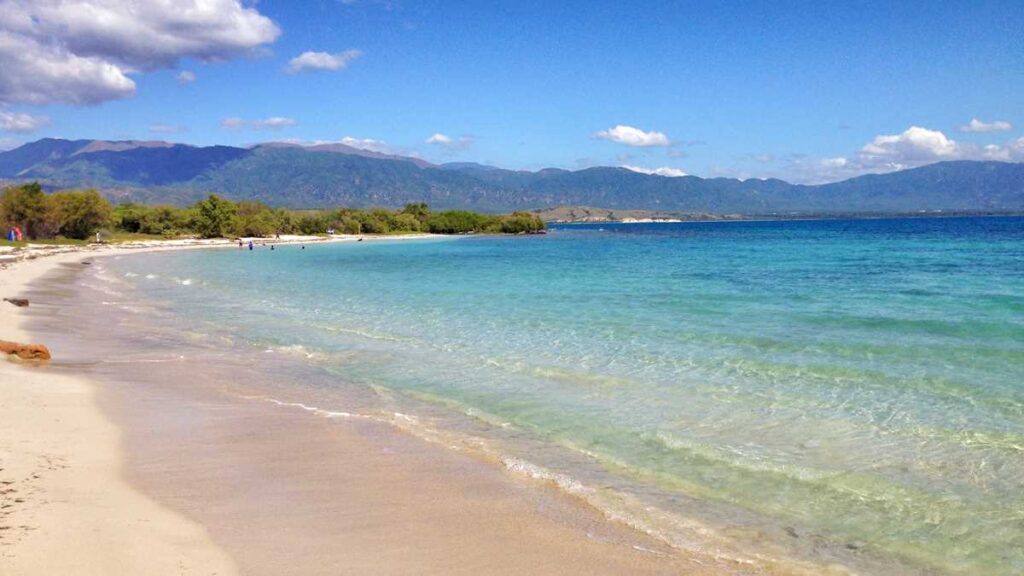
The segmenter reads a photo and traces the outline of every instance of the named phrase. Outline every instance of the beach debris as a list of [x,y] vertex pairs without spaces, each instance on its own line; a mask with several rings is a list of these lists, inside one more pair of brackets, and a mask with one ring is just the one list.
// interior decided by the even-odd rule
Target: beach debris
[[12,304],[18,307],[25,307],[29,306],[29,300],[21,298],[4,298],[3,300]]
[[47,347],[42,344],[24,344],[7,341],[0,341],[0,353],[7,355],[13,355],[25,360],[47,360],[51,359],[51,354]]

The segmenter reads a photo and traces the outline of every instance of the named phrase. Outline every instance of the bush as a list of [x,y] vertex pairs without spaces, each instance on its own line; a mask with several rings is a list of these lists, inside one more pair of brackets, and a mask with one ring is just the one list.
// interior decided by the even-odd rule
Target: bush
[[112,218],[113,225],[126,232],[133,233],[141,233],[142,221],[144,214],[152,208],[146,206],[130,203],[123,203],[118,205],[113,209]]
[[399,232],[417,232],[421,231],[424,225],[415,215],[403,212],[402,212],[392,215],[390,223],[392,231]]
[[485,231],[491,217],[482,214],[466,211],[453,210],[431,215],[427,222],[428,232],[440,234],[461,234],[479,231]]
[[20,186],[6,188],[0,198],[0,219],[6,227],[19,226],[24,236],[31,239],[48,237],[56,232],[46,194],[38,183],[34,183]]
[[149,207],[141,216],[138,232],[148,234],[167,236],[181,235],[189,230],[192,217],[192,211],[165,205]]
[[236,206],[232,202],[223,200],[215,194],[211,194],[206,200],[200,202],[195,205],[191,224],[194,231],[204,238],[228,237],[236,230]]
[[532,213],[520,212],[505,216],[495,216],[460,210],[433,213],[425,203],[412,203],[397,211],[381,209],[365,210],[343,209],[329,211],[273,209],[259,202],[243,201],[236,204],[213,194],[188,209],[165,205],[154,206],[126,203],[113,208],[94,190],[59,192],[48,196],[36,183],[6,188],[0,196],[0,225],[20,226],[26,238],[46,238],[61,234],[70,238],[86,239],[98,229],[109,224],[120,231],[175,237],[189,232],[208,238],[238,235],[267,236],[279,233],[321,234],[330,229],[346,234],[379,234],[427,231],[440,234],[460,234],[476,232],[521,234],[544,230],[544,223]]
[[112,214],[111,205],[94,190],[85,191],[69,191],[52,194],[48,199],[50,206],[50,213],[56,224],[58,233],[68,238],[77,239],[85,239],[89,237],[99,228],[109,223]]
[[267,206],[258,202],[243,201],[237,204],[236,231],[240,236],[255,237],[261,237],[270,236],[278,232],[278,221],[275,212]]
[[526,212],[516,212],[501,219],[500,232],[508,234],[534,233],[544,229],[546,224],[536,215]]
[[319,234],[325,233],[330,226],[326,214],[319,212],[313,213],[304,213],[299,217],[296,225],[298,232],[308,235]]

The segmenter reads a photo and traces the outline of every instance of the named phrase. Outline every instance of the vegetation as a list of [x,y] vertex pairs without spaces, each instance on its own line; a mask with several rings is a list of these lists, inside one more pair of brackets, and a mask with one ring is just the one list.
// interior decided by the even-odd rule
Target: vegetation
[[0,225],[4,234],[14,226],[21,228],[25,239],[38,240],[61,238],[82,240],[102,231],[104,236],[111,235],[105,230],[112,229],[112,238],[200,236],[204,238],[227,237],[264,237],[279,234],[324,234],[330,231],[341,234],[397,234],[427,232],[439,234],[493,233],[516,234],[541,232],[546,226],[537,215],[519,211],[510,215],[491,215],[459,210],[433,212],[426,203],[410,203],[400,210],[372,209],[300,210],[274,209],[255,201],[232,202],[214,194],[188,208],[165,205],[121,204],[113,207],[94,190],[68,191],[46,194],[37,183],[7,188],[0,193]]

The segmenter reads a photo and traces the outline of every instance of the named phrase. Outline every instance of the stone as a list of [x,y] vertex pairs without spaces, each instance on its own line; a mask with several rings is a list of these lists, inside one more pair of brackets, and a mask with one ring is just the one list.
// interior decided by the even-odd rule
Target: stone
[[3,300],[12,304],[18,307],[25,307],[29,306],[29,300],[20,298],[4,298]]
[[28,360],[47,360],[51,359],[51,355],[47,347],[42,344],[24,344],[7,341],[0,341],[0,353],[7,355],[14,355],[21,359]]

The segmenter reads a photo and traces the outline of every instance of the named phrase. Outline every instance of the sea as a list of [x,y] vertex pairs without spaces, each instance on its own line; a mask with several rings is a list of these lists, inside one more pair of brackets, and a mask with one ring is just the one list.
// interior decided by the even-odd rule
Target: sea
[[755,565],[818,565],[876,574],[1024,574],[1024,217],[947,218],[555,225],[543,236],[471,236],[184,251],[95,259],[78,281],[107,319],[105,329],[127,335],[158,359],[162,353],[266,367],[261,400],[317,417],[369,419],[471,455],[527,481],[549,484],[601,510],[611,521],[624,523],[680,549],[699,549]]

